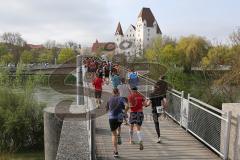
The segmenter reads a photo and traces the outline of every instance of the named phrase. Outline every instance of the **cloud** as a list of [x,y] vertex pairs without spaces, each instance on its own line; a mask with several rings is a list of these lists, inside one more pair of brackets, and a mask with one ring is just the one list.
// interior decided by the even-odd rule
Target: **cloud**
[[35,43],[42,43],[47,40],[51,39],[55,39],[62,42],[66,40],[73,40],[78,42],[91,43],[94,39],[99,38],[105,40],[111,39],[112,33],[111,35],[112,26],[107,24],[113,24],[113,19],[108,8],[102,1],[94,0],[66,0],[62,1],[58,0],[43,0],[39,1],[23,0],[10,0],[1,3],[0,8],[0,34],[7,31],[16,32],[20,32],[27,41]]

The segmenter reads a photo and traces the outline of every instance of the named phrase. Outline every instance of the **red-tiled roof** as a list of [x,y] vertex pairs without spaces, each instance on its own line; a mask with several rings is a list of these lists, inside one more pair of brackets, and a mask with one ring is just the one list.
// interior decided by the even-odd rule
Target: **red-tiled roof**
[[97,39],[95,43],[93,43],[92,48],[92,52],[96,53],[97,51],[98,53],[99,49],[105,49],[105,48],[108,43],[112,43],[115,44],[112,42],[105,42],[99,43]]
[[[156,21],[154,16],[153,13],[152,13],[150,8],[142,8],[141,12],[140,12],[138,17],[141,17],[143,22],[145,20],[146,20],[147,26],[148,27],[153,27],[153,24],[155,20],[157,24],[157,21]],[[158,24],[157,25],[157,33],[161,33],[160,34],[162,33]]]
[[27,44],[28,47],[32,49],[41,49],[45,47],[42,45],[37,45],[31,44]]
[[123,35],[123,33],[122,28],[120,23],[119,21],[115,34],[115,36],[118,32],[119,35]]

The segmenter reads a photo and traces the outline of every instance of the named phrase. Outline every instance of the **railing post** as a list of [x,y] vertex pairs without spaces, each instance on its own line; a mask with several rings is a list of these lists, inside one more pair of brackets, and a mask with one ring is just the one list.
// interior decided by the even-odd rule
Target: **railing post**
[[182,122],[183,120],[182,116],[183,108],[183,101],[184,95],[184,91],[182,91],[181,94],[181,101],[180,114],[180,126],[182,126]]
[[231,125],[231,121],[232,113],[230,110],[227,114],[227,119],[224,138],[224,160],[227,160],[228,159],[229,145],[230,137]]
[[239,153],[240,149],[240,145],[239,147],[240,143],[240,114],[238,114],[237,119],[237,123],[236,136],[236,140],[234,146],[234,155],[233,160],[237,160],[240,158],[239,154],[240,156],[240,151]]
[[78,55],[77,54],[77,58],[76,62],[77,60],[76,65],[77,63],[76,70],[76,78],[77,80],[76,79],[77,93],[77,105],[84,105],[84,90],[83,83],[82,68],[82,56]]
[[188,92],[188,101],[187,99],[188,105],[188,113],[186,114],[188,114],[187,118],[186,131],[188,131],[188,129],[189,117],[190,113],[189,115],[190,111],[190,94]]

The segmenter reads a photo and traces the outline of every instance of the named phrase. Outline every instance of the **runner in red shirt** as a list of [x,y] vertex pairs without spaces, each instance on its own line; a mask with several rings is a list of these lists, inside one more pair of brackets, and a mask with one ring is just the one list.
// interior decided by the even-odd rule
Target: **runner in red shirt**
[[97,76],[93,81],[92,83],[95,89],[95,95],[97,107],[99,108],[99,107],[101,103],[102,88],[103,84],[103,80],[98,74]]
[[142,123],[144,119],[143,109],[144,105],[146,107],[150,105],[150,101],[145,99],[142,95],[138,92],[136,87],[135,87],[131,89],[131,93],[128,97],[128,100],[130,108],[130,116],[129,121],[130,125],[129,134],[130,136],[129,141],[131,145],[133,143],[132,139],[133,135],[133,127],[135,126],[137,131],[137,135],[139,140],[140,150],[143,150],[143,144],[141,130]]

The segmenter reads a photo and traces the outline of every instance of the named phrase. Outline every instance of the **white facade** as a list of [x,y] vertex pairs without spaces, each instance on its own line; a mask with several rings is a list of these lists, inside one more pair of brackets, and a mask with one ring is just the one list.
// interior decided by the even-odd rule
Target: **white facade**
[[[115,35],[115,40],[117,47],[116,53],[123,53],[128,56],[140,55],[143,51],[145,49],[150,46],[150,45],[155,38],[162,35],[162,34],[157,22],[154,17],[150,9],[148,8],[143,8],[138,16],[136,26],[130,25],[124,34],[122,31],[121,25],[119,22]],[[122,43],[126,43],[126,46],[128,46],[128,42],[132,43],[130,48],[126,47],[126,48],[121,47],[125,45],[121,44]]]

